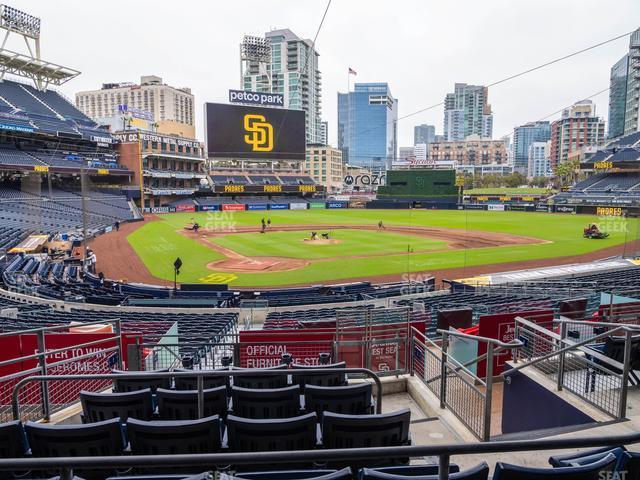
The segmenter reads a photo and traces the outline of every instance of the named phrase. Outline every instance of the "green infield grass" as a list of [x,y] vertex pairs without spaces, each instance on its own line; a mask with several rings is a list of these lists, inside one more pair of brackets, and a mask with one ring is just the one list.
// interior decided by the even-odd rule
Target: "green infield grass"
[[[178,281],[185,283],[208,283],[229,282],[232,286],[263,287],[303,284],[335,283],[349,279],[473,266],[578,255],[621,244],[637,235],[637,220],[617,217],[603,218],[582,215],[512,212],[422,210],[331,210],[180,213],[161,215],[157,221],[149,221],[126,238],[153,275],[161,279],[173,280],[173,262],[178,255],[184,263]],[[375,227],[380,219],[387,226],[441,227],[466,231],[484,231],[519,235],[546,241],[542,243],[466,249],[449,249],[441,240],[403,233],[348,229],[335,229],[332,233],[340,242],[334,245],[306,245],[302,240],[314,227],[319,233],[324,225],[329,232],[331,225],[364,225]],[[243,273],[217,272],[206,265],[226,257],[201,243],[177,232],[193,220],[219,235],[207,239],[247,257],[257,256],[284,257],[310,260],[309,264],[301,269],[277,272]],[[259,227],[262,217],[271,219],[274,229],[279,225],[298,225],[302,231],[269,232],[263,235],[255,233],[233,233],[235,228],[245,226]],[[582,239],[582,229],[590,222],[600,223],[601,229],[610,232],[610,237],[603,240]]]

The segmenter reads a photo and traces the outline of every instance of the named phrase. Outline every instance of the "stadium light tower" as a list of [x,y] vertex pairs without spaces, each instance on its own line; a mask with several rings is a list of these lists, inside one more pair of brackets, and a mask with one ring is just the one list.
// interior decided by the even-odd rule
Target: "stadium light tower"
[[[245,35],[240,46],[240,87],[244,88],[244,77],[245,73],[256,75],[266,76],[267,80],[266,88],[268,92],[272,92],[271,61],[271,45],[269,40],[261,37]],[[264,82],[260,85],[264,87]]]
[[[80,74],[79,71],[66,67],[42,60],[40,49],[40,32],[41,22],[39,18],[7,5],[0,4],[0,29],[5,31],[0,50],[0,81],[2,81],[7,73],[33,79],[36,89],[45,90],[49,84],[60,85]],[[28,53],[20,53],[6,49],[7,41],[12,33],[23,37]]]

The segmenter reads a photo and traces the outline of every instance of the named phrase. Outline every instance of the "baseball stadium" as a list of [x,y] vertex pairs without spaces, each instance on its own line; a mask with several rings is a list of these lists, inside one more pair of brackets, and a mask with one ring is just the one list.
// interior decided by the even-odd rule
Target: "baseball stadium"
[[[156,117],[139,105],[170,96],[182,115],[194,108],[190,88],[173,89],[151,74],[139,83],[107,83],[97,92],[78,92],[74,104],[58,90],[81,73],[41,58],[41,18],[7,5],[0,5],[0,29],[6,36],[0,54],[0,480],[212,480],[411,480],[546,480],[628,480],[640,476],[640,132],[627,133],[585,146],[566,182],[536,189],[528,186],[465,189],[465,166],[448,161],[398,166],[391,162],[382,170],[346,164],[340,149],[307,140],[312,119],[273,90],[229,91],[229,103],[204,102],[204,142],[197,139],[193,125]],[[261,37],[244,36],[240,49],[243,74],[268,77],[273,44]],[[634,79],[640,78],[640,29],[630,36]],[[340,174],[325,182],[313,166],[335,158]],[[313,49],[315,40],[293,41],[289,30],[278,30],[292,56],[295,48]],[[5,48],[8,36],[21,37],[28,49],[20,54]],[[385,111],[394,103],[375,92],[366,104]],[[481,164],[491,139],[471,139]]]

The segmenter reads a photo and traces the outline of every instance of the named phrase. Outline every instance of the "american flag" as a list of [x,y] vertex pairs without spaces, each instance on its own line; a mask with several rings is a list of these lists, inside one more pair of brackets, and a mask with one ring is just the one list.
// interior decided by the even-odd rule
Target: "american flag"
[[357,72],[351,68],[349,66],[349,70],[348,72],[351,76],[351,74],[356,75],[357,75]]

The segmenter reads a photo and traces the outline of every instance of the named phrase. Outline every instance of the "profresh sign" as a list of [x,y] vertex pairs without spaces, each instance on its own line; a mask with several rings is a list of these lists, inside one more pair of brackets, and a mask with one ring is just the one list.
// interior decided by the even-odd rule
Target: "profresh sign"
[[284,95],[276,93],[257,92],[238,90],[229,90],[229,103],[237,103],[255,105],[284,107]]

